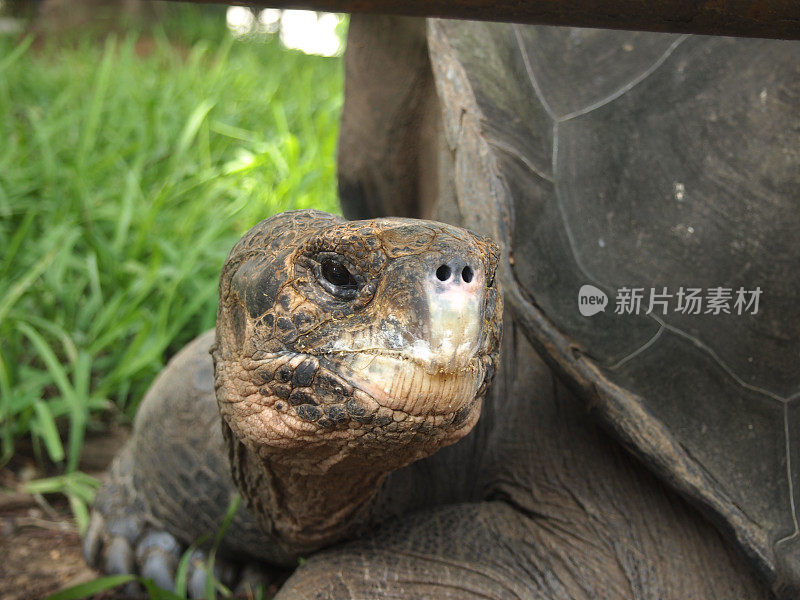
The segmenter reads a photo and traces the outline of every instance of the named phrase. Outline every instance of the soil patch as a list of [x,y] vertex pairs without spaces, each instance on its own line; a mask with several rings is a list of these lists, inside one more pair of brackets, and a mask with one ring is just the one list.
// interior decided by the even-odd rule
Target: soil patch
[[66,506],[52,507],[58,513],[46,515],[41,508],[19,508],[0,511],[0,571],[3,591],[1,596],[5,600],[29,600],[41,598],[67,587],[96,578],[100,575],[88,567],[81,553],[79,535]]
[[[34,600],[43,598],[62,589],[101,576],[98,572],[88,567],[81,553],[81,540],[66,500],[59,496],[39,498],[21,491],[23,480],[49,475],[38,470],[24,448],[19,448],[10,466],[0,470],[0,484],[6,492],[0,492],[0,580],[0,597],[4,600]],[[112,428],[104,432],[87,437],[81,469],[101,479],[110,461],[127,438],[127,429]],[[109,592],[95,598],[122,598]]]

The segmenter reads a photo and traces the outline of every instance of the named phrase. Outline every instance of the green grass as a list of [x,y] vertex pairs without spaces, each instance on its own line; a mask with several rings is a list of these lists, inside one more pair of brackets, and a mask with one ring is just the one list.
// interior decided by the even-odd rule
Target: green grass
[[66,476],[45,482],[44,488],[69,494],[82,526],[88,483],[76,474],[86,430],[113,419],[130,419],[149,384],[171,355],[195,335],[215,325],[217,279],[228,250],[248,227],[278,211],[310,207],[337,211],[334,156],[342,94],[342,60],[309,56],[284,50],[277,41],[234,41],[226,32],[222,12],[183,5],[158,25],[109,37],[35,43],[0,37],[0,436],[3,466],[12,458],[19,439],[29,436],[41,460],[55,463]]

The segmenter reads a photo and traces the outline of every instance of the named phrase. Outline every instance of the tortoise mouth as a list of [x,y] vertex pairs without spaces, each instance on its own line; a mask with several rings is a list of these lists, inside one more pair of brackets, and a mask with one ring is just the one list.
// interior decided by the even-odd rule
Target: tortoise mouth
[[436,371],[399,353],[368,350],[317,355],[284,351],[261,355],[244,366],[262,399],[259,404],[270,405],[280,411],[296,412],[301,419],[324,425],[343,424],[351,420],[367,423],[382,415],[393,415],[395,420],[402,414],[415,420],[432,418],[438,422],[472,404],[484,379],[486,367],[477,356],[457,371]]
[[373,351],[367,350],[337,354],[334,358],[324,357],[321,362],[330,369],[335,371],[351,385],[372,397],[381,406],[413,416],[429,416],[455,413],[473,400],[476,396],[485,374],[483,365],[477,357],[455,370],[444,370],[432,368],[429,364],[399,352]]

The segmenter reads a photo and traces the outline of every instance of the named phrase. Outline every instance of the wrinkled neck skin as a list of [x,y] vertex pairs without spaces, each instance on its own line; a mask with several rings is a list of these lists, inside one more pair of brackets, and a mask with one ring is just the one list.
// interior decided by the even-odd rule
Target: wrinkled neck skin
[[448,437],[431,431],[421,443],[421,434],[416,433],[416,444],[403,448],[388,443],[385,453],[372,451],[371,456],[326,445],[287,450],[268,446],[249,447],[234,435],[228,423],[223,418],[223,433],[228,444],[232,476],[248,507],[262,529],[270,535],[275,543],[274,563],[294,567],[297,558],[339,541],[356,537],[364,530],[372,527],[387,517],[384,511],[377,510],[381,491],[388,473],[433,453],[440,447],[453,442],[471,430],[480,415],[481,401],[476,399],[466,419]]
[[352,537],[358,533],[359,528],[370,523],[373,501],[385,478],[387,472],[347,464],[334,466],[324,474],[299,474],[292,468],[278,462],[272,465],[264,464],[265,470],[272,474],[272,486],[270,490],[273,499],[280,499],[281,503],[273,502],[276,513],[276,523],[285,536],[291,537],[298,546],[317,548],[325,546],[344,538]]
[[276,548],[276,562],[294,566],[298,557],[341,540],[356,537],[361,531],[375,522],[371,511],[388,472],[357,460],[346,461],[333,465],[323,472],[306,466],[302,462],[315,462],[313,454],[302,460],[287,460],[283,452],[270,456],[250,450],[232,435],[229,427],[223,421],[223,429],[230,451],[232,471],[235,482],[244,495],[247,504],[258,520],[263,530],[272,534],[278,544]]

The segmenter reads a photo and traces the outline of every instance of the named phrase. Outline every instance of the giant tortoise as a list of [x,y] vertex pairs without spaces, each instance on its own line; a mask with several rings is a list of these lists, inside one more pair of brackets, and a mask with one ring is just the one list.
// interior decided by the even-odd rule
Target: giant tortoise
[[[342,207],[352,223],[316,211],[285,214],[258,224],[231,252],[221,275],[218,329],[195,340],[173,360],[151,389],[137,417],[133,437],[112,468],[110,483],[100,492],[84,548],[89,561],[111,572],[141,572],[169,585],[183,547],[217,528],[236,488],[246,500],[223,539],[219,557],[241,571],[301,564],[277,594],[281,598],[791,598],[800,595],[800,549],[795,487],[800,480],[800,276],[800,44],[789,42],[353,16],[347,58],[347,90],[339,152]],[[501,288],[505,303],[502,342],[500,336]]]

